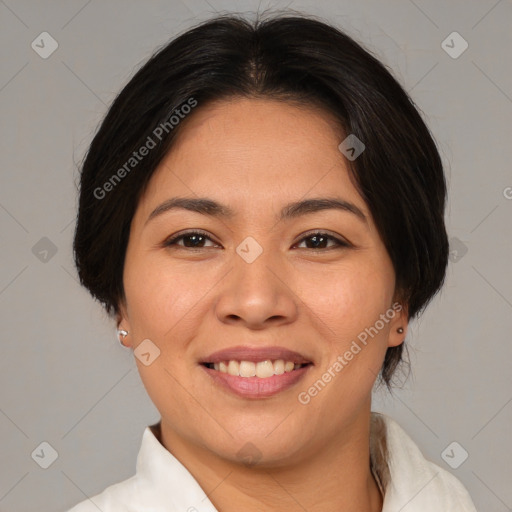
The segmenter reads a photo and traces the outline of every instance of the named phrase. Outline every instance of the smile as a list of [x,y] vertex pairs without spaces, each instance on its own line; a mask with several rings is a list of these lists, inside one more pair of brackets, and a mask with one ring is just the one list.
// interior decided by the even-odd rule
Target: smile
[[229,360],[216,363],[205,363],[201,365],[215,384],[223,390],[241,397],[257,399],[267,398],[290,388],[303,378],[313,363],[297,364],[290,361],[281,360],[266,360],[257,362]]

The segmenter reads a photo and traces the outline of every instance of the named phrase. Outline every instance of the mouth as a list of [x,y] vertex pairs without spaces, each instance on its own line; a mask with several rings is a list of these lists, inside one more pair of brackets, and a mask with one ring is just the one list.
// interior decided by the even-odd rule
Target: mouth
[[236,347],[211,354],[199,363],[213,382],[223,390],[240,397],[256,399],[267,398],[290,388],[302,379],[315,363],[300,354],[280,347],[274,347],[253,349],[248,347]]

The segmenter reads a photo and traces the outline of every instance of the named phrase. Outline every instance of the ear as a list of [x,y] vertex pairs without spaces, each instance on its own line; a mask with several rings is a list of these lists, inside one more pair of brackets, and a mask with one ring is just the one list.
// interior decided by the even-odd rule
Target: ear
[[[408,328],[408,304],[399,300],[394,300],[388,312],[389,318],[393,313],[393,316],[390,321],[390,329],[388,337],[388,347],[394,347],[403,343],[406,337]],[[398,332],[400,328],[403,332]]]

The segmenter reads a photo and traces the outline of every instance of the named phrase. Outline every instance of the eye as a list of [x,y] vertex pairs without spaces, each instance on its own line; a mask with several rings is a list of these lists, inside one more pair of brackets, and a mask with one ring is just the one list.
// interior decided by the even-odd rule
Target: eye
[[[338,247],[350,247],[349,243],[325,232],[321,232],[317,231],[317,232],[310,233],[308,234],[300,240],[300,243],[310,240],[312,241],[312,247],[305,247],[311,249],[332,249]],[[330,247],[325,247],[325,243],[330,242],[328,241],[333,241],[335,245]]]
[[[202,244],[206,240],[212,241],[210,237],[205,233],[201,231],[191,231],[179,234],[179,235],[172,237],[164,242],[164,246],[177,246],[185,248],[198,249],[204,248]],[[177,242],[183,240],[185,245],[178,244]],[[190,241],[190,245],[188,245],[186,241]]]
[[[168,239],[163,244],[165,247],[176,246],[187,249],[201,249],[205,247],[203,244],[208,240],[216,244],[204,231],[196,230],[179,234]],[[299,243],[310,240],[313,242],[307,249],[332,249],[338,247],[350,247],[349,243],[334,236],[324,232],[317,231],[317,232],[310,233],[303,237]],[[334,246],[328,247],[324,245],[330,241],[334,242]],[[180,240],[184,242],[184,244],[179,244]]]

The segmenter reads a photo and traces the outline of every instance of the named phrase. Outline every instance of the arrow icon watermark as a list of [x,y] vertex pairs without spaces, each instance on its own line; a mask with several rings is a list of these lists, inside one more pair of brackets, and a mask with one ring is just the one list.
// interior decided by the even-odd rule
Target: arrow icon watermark
[[364,143],[354,134],[350,134],[339,144],[338,148],[345,156],[348,160],[353,161],[355,160],[362,154],[366,147]]

